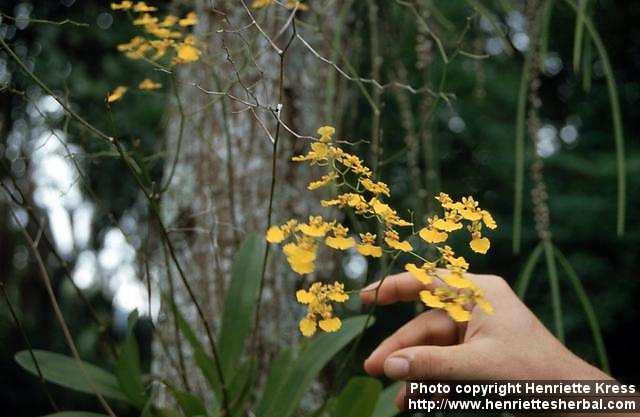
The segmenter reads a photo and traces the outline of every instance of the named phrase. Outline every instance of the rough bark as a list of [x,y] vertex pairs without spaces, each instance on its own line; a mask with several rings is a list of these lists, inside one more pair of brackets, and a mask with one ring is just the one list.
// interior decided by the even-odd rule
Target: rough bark
[[[323,78],[329,69],[300,44],[295,44],[286,52],[282,102],[278,101],[280,82],[279,71],[280,57],[254,25],[237,33],[219,33],[219,28],[232,31],[246,26],[251,20],[240,2],[217,2],[213,12],[209,2],[199,2],[196,10],[200,18],[194,34],[206,40],[206,59],[178,69],[176,76],[179,101],[175,97],[167,111],[165,181],[169,184],[161,199],[163,220],[168,228],[187,276],[205,310],[205,314],[216,330],[228,283],[231,259],[243,238],[249,232],[263,233],[266,228],[272,165],[272,144],[264,128],[275,134],[276,120],[267,110],[251,108],[235,99],[208,94],[202,90],[225,91],[252,104],[257,99],[262,105],[273,106],[282,104],[282,118],[291,129],[304,134],[313,133],[323,121],[314,109],[320,109],[325,99]],[[298,337],[296,317],[301,316],[292,294],[302,281],[288,269],[279,254],[275,254],[268,266],[263,300],[262,319],[258,335],[264,358],[268,360],[282,343],[291,345]],[[313,174],[289,161],[291,156],[304,150],[306,142],[281,129],[277,157],[277,178],[273,220],[277,223],[292,217],[306,218],[314,207],[313,199],[301,198]],[[170,310],[164,306],[159,319],[160,338],[155,342],[153,371],[174,381],[181,381],[171,364],[179,364],[178,344]],[[152,273],[162,288],[173,291],[179,307],[195,328],[201,329],[193,307],[169,262],[165,262],[163,250],[158,249]],[[290,13],[279,6],[259,12],[260,25],[268,34],[276,34],[285,23]],[[190,378],[200,374],[187,355],[184,361]],[[290,26],[275,42],[283,49],[292,32]],[[181,122],[184,129],[180,143]]]

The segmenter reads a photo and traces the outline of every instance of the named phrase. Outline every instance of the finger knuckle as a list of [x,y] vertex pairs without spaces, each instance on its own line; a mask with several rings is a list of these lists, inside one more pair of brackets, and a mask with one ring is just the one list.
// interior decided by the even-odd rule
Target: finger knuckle
[[445,362],[437,355],[435,355],[430,352],[422,352],[416,355],[413,365],[415,365],[415,371],[413,368],[412,371],[413,377],[421,379],[422,378],[437,378],[444,374],[443,373]]
[[504,289],[509,288],[509,284],[507,283],[505,279],[500,276],[496,275],[487,275],[487,281],[497,288],[500,289]]

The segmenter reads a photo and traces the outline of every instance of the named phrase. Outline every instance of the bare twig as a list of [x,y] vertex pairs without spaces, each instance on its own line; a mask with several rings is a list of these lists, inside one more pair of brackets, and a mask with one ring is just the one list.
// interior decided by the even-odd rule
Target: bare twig
[[109,416],[116,417],[116,415],[97,388],[94,382],[89,376],[86,370],[84,363],[80,357],[79,352],[65,320],[59,305],[47,270],[34,241],[11,207],[9,210],[14,221],[20,228],[20,230],[28,245],[38,265],[39,272],[53,308],[54,314],[63,331],[64,336],[68,346],[69,347],[81,373],[87,382],[91,390],[97,398],[103,408]]

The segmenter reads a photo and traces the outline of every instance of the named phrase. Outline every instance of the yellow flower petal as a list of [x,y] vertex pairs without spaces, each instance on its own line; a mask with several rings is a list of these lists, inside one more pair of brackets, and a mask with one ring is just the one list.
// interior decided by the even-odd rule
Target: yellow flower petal
[[442,280],[448,285],[452,287],[462,289],[466,288],[470,288],[473,286],[473,282],[468,279],[461,274],[457,273],[453,273],[442,277]]
[[175,25],[178,20],[178,18],[176,16],[172,15],[167,15],[163,20],[163,21],[159,23],[159,26],[162,27],[170,27]]
[[136,12],[152,12],[157,10],[157,8],[155,7],[149,6],[143,1],[138,1],[132,9]]
[[308,304],[314,301],[316,298],[312,293],[304,290],[300,290],[296,292],[296,298],[299,303],[304,304]]
[[117,86],[115,90],[108,95],[107,100],[108,104],[119,100],[123,97],[126,92],[128,88],[124,86]]
[[317,134],[321,136],[323,138],[328,138],[332,136],[335,132],[335,128],[331,126],[322,126],[317,130]]
[[197,61],[199,59],[201,52],[194,46],[183,43],[178,46],[177,52],[177,56],[180,61],[185,63]]
[[334,318],[325,319],[320,321],[319,324],[320,328],[326,332],[334,332],[340,329],[342,324],[340,319],[336,317],[332,317]]
[[315,251],[306,249],[301,247],[294,243],[289,243],[283,246],[283,252],[287,257],[300,262],[312,262],[316,259],[316,255]]
[[314,159],[321,160],[326,159],[327,155],[328,155],[329,147],[326,143],[319,142],[315,142],[311,144],[311,149],[313,153]]
[[315,335],[317,325],[315,321],[305,317],[299,323],[299,328],[302,334],[306,337],[311,337],[314,333]]
[[432,282],[433,278],[427,273],[427,271],[422,268],[417,267],[414,263],[407,263],[405,266],[405,270],[409,272],[416,279],[424,284],[428,284]]
[[342,291],[332,291],[327,295],[330,300],[337,302],[344,302],[348,300],[349,296],[345,293]]
[[111,5],[110,5],[112,10],[128,10],[132,7],[133,3],[134,2],[130,1],[124,0],[126,1],[122,1],[119,3],[111,3]]
[[464,219],[472,221],[476,221],[480,220],[484,217],[483,216],[481,212],[467,209],[462,209],[457,212],[464,218]]
[[385,241],[391,248],[399,250],[406,252],[409,252],[413,250],[413,248],[411,244],[407,241],[402,241],[402,242],[388,238],[385,238]]
[[355,239],[352,237],[334,237],[328,236],[330,237],[326,237],[325,242],[326,245],[334,249],[343,250],[349,249],[355,245]]
[[494,313],[494,309],[491,303],[485,299],[483,298],[476,298],[476,300],[475,301],[479,308],[487,314],[492,314]]
[[469,265],[466,261],[464,257],[461,256],[459,257],[450,256],[445,258],[447,263],[451,266],[456,268],[460,268],[465,270],[468,269]]
[[380,257],[382,256],[382,249],[381,247],[369,244],[362,244],[356,246],[357,251],[361,254],[365,256]]
[[390,206],[382,202],[376,198],[372,198],[370,203],[375,213],[383,217],[384,217],[390,213],[394,212],[393,211]]
[[451,318],[455,321],[460,322],[464,322],[469,321],[471,317],[471,313],[463,308],[461,305],[454,303],[446,303],[445,309]]
[[267,230],[266,235],[266,240],[270,243],[278,243],[282,242],[285,238],[285,235],[282,229],[278,226],[272,226]]
[[430,307],[435,308],[444,308],[446,304],[445,303],[441,301],[439,297],[431,293],[430,291],[424,290],[419,293],[420,298],[424,304]]
[[137,87],[141,90],[154,90],[158,89],[162,87],[162,84],[155,82],[149,78],[145,78]]
[[487,227],[492,230],[497,228],[497,225],[491,214],[488,211],[484,210],[482,212],[482,220]]
[[443,232],[433,229],[427,228],[425,227],[419,231],[419,236],[424,240],[429,243],[440,243],[446,241],[449,235],[445,232]]
[[354,207],[360,204],[364,203],[364,199],[361,195],[353,193],[352,193],[348,195],[347,199],[347,203],[350,207]]
[[313,261],[306,262],[290,258],[286,258],[289,264],[293,271],[301,275],[310,273],[315,270],[315,265]]
[[156,24],[157,24],[158,20],[156,17],[154,17],[148,13],[144,13],[143,15],[132,21],[133,25],[140,26],[146,26],[151,27]]
[[458,230],[462,228],[462,224],[455,222],[451,220],[441,219],[436,219],[438,220],[434,221],[433,226],[438,229],[448,232]]
[[197,24],[198,20],[196,13],[192,11],[187,14],[185,18],[179,20],[179,25],[183,27],[189,26],[193,26]]
[[323,237],[328,230],[328,225],[324,224],[318,226],[314,225],[302,224],[298,226],[298,230],[299,230],[308,236],[313,237]]
[[471,240],[470,245],[471,249],[476,252],[478,253],[485,254],[488,250],[490,246],[490,242],[488,238],[484,237],[483,238],[479,238]]
[[412,223],[400,218],[395,218],[391,219],[387,219],[389,223],[397,226],[404,227],[413,225],[413,223]]

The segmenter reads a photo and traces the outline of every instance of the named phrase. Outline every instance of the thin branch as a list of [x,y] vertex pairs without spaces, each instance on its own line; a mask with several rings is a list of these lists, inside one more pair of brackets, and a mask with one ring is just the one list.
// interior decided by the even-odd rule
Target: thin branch
[[57,26],[71,25],[81,27],[90,27],[89,23],[79,22],[69,19],[65,19],[61,21],[55,21],[44,19],[37,19],[23,18],[19,17],[17,18],[6,14],[0,11],[0,17],[8,19],[14,21],[14,22],[23,21],[30,23],[43,24],[48,24],[52,25]]
[[167,246],[174,264],[194,306],[205,330],[213,357],[217,375],[220,381],[223,397],[223,407],[227,415],[229,411],[229,399],[228,390],[222,370],[218,350],[209,324],[191,286],[178,259],[174,248],[160,214],[157,204],[158,195],[151,194],[143,182],[132,163],[131,158],[119,140],[103,132],[94,126],[70,108],[67,104],[36,76],[5,42],[0,37],[0,44],[18,64],[23,71],[46,92],[56,100],[68,114],[95,135],[113,146],[132,175],[137,185],[149,203],[150,210],[159,227],[161,237]]
[[46,396],[54,411],[59,412],[60,410],[50,393],[47,384],[35,355],[31,344],[26,332],[15,311],[10,300],[9,296],[6,291],[4,283],[0,281],[0,290],[7,305],[11,316],[23,339],[37,372],[39,381]]
[[79,352],[66,322],[54,292],[50,277],[34,241],[11,207],[9,210],[14,221],[20,228],[20,230],[28,245],[37,263],[40,275],[43,282],[53,308],[54,314],[63,331],[66,342],[72,353],[81,373],[88,383],[91,390],[97,398],[103,408],[110,417],[116,417],[116,415],[104,398],[97,389],[96,385],[87,373],[84,363],[80,357]]

